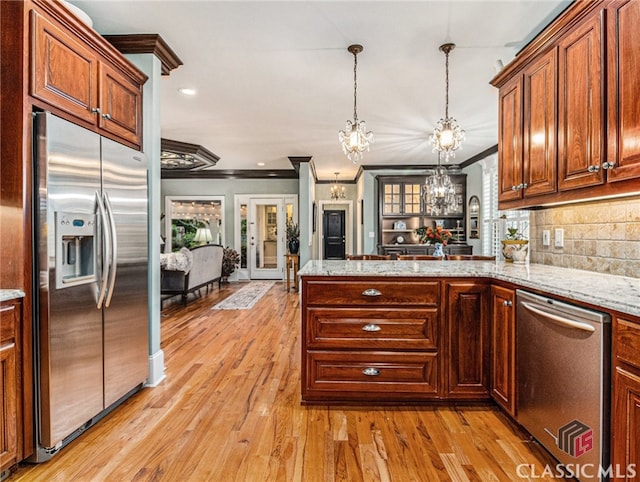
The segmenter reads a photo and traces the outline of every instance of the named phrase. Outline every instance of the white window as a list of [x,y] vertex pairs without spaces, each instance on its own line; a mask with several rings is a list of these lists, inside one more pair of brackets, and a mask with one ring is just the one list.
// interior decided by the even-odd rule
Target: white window
[[500,256],[501,250],[501,245],[500,241],[505,238],[505,233],[509,227],[517,228],[524,238],[528,240],[529,234],[529,211],[525,210],[512,210],[498,211],[498,188],[497,155],[493,155],[481,161],[483,170],[482,190],[482,217],[484,225],[482,231],[482,250],[484,255],[489,255]]

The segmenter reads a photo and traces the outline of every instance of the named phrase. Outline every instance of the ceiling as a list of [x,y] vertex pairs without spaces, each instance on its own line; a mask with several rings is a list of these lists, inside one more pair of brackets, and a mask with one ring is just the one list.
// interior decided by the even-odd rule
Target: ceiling
[[[450,113],[467,132],[463,147],[452,162],[459,163],[497,144],[497,90],[488,83],[495,74],[497,60],[507,63],[525,43],[569,4],[569,0],[435,1],[193,1],[70,1],[91,16],[95,29],[104,34],[158,33],[185,63],[161,80],[161,137],[201,145],[221,157],[214,169],[292,169],[288,156],[312,156],[320,180],[334,179],[334,172],[340,172],[340,179],[353,179],[359,167],[347,160],[340,147],[337,133],[353,115],[353,57],[346,49],[352,43],[361,43],[365,49],[358,57],[358,115],[374,133],[375,141],[361,164],[382,166],[434,164],[437,158],[427,140],[445,110],[445,57],[437,48],[447,41],[458,45],[450,55]],[[198,91],[192,98],[177,91],[184,86]]]

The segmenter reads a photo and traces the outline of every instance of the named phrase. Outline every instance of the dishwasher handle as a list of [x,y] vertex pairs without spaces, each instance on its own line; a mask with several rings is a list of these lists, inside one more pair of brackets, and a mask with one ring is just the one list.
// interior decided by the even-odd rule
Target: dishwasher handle
[[524,308],[533,313],[558,324],[563,325],[568,327],[585,331],[590,332],[595,332],[595,328],[591,325],[546,312],[537,308],[533,305],[522,300],[521,304]]

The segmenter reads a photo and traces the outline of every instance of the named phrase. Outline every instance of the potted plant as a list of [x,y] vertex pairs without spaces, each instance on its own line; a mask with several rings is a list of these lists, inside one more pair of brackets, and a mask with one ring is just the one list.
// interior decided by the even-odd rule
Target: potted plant
[[435,228],[422,226],[416,229],[415,232],[419,238],[419,242],[423,244],[434,245],[435,249],[433,255],[436,256],[444,257],[443,246],[447,246],[448,241],[455,238],[451,231],[442,226],[438,226]]
[[528,245],[529,241],[525,239],[523,234],[519,232],[519,229],[515,227],[508,227],[505,239],[501,240],[502,246],[502,253],[506,261],[518,264],[524,263],[526,259],[528,251]]
[[240,258],[238,254],[233,248],[225,247],[223,251],[222,268],[222,281],[227,283],[229,277],[235,270],[239,266]]
[[293,222],[292,220],[288,220],[286,226],[286,232],[287,244],[290,254],[297,254],[299,250],[299,240],[300,232],[298,223]]

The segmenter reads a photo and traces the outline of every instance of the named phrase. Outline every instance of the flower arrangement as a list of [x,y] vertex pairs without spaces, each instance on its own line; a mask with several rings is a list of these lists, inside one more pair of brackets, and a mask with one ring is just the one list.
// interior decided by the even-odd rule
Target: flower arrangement
[[447,246],[448,241],[455,238],[451,231],[442,227],[443,226],[438,226],[434,229],[431,227],[424,227],[417,228],[415,231],[419,238],[421,243],[431,244],[435,244],[440,243]]
[[509,227],[507,229],[508,232],[505,236],[507,240],[523,240],[524,238],[523,234],[519,232],[519,228]]

